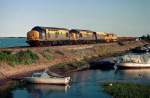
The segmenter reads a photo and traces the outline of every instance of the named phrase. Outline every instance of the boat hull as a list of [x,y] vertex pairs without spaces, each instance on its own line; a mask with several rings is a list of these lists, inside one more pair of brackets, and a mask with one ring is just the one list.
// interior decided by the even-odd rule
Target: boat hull
[[135,69],[142,68],[150,68],[150,64],[146,64],[134,63],[120,63],[116,64],[117,67],[121,69],[126,69],[130,68],[134,69],[135,67]]
[[70,81],[70,77],[62,78],[42,78],[30,77],[26,77],[25,76],[24,81],[32,83],[45,84],[54,84],[67,85]]

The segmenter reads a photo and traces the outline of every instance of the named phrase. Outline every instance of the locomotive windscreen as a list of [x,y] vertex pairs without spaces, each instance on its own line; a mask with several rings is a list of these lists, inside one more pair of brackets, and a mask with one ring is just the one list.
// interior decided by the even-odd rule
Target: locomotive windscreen
[[42,28],[37,26],[38,27],[35,27],[31,30],[35,30],[41,33],[46,31]]

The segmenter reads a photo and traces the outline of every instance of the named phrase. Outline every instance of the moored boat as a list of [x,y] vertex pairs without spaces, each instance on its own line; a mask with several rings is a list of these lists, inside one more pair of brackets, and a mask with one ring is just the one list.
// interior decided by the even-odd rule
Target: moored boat
[[44,72],[33,73],[31,77],[24,77],[24,81],[32,83],[48,84],[60,84],[67,85],[70,81],[70,77],[65,77],[59,76],[55,74],[53,74],[49,75],[48,73],[44,71]]
[[118,63],[117,66],[119,68],[150,68],[150,64],[143,64],[145,63],[141,64],[142,63],[138,64],[140,63]]
[[150,54],[148,53],[144,54],[139,54],[141,55],[137,54],[131,54],[119,57],[117,60],[117,63],[115,65],[116,68],[150,68]]

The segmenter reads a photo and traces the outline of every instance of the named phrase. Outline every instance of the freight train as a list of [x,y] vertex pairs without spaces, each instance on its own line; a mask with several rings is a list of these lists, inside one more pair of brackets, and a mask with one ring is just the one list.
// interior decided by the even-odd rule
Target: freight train
[[113,34],[98,32],[93,31],[89,30],[72,29],[70,30],[66,28],[61,28],[49,27],[45,27],[37,26],[33,28],[27,33],[27,43],[31,46],[43,46],[56,45],[73,44],[88,44],[104,42],[114,42],[118,40],[118,39],[117,35]]

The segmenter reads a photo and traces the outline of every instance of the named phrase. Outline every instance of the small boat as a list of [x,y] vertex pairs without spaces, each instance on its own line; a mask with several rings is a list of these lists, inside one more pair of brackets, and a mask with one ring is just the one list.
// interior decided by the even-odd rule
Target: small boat
[[32,83],[48,84],[60,84],[67,85],[70,81],[70,77],[63,77],[54,73],[50,72],[51,73],[49,76],[48,72],[44,71],[44,72],[33,73],[31,77],[24,77],[24,81]]
[[118,56],[117,62],[114,66],[115,69],[120,68],[118,69],[127,68],[150,68],[150,54],[148,53],[144,54],[140,55],[142,54],[138,55],[140,54],[131,54],[119,57]]

